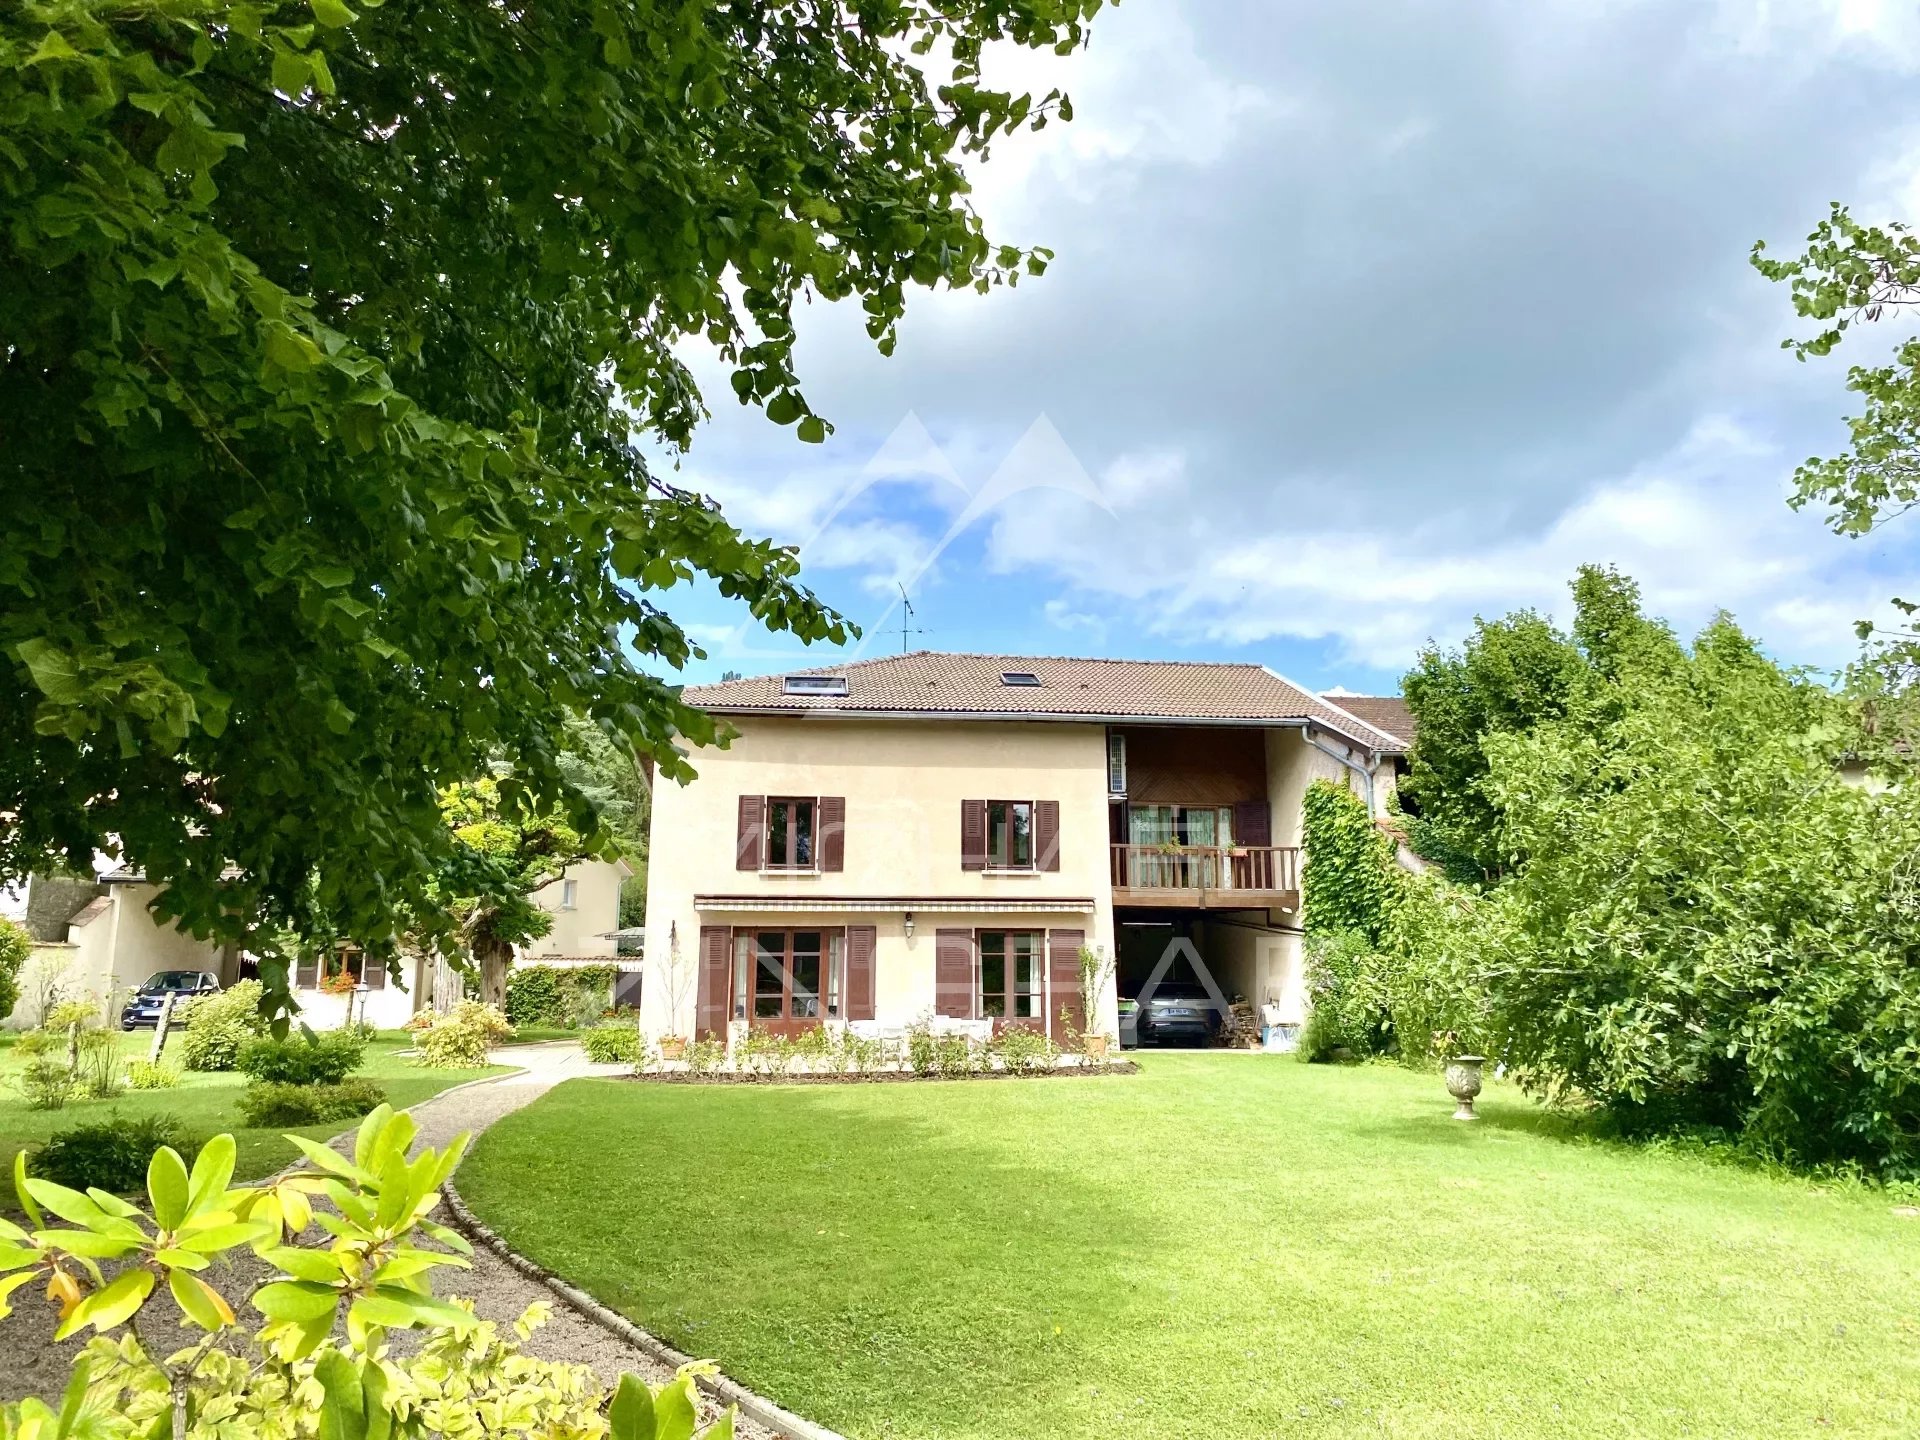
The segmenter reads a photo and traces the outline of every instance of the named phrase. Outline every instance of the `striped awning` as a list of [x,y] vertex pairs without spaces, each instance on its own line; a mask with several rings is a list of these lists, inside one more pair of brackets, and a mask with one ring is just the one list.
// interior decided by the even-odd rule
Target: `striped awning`
[[762,913],[860,913],[909,911],[920,913],[1090,914],[1096,907],[1092,898],[972,899],[913,897],[855,897],[695,895],[695,910]]

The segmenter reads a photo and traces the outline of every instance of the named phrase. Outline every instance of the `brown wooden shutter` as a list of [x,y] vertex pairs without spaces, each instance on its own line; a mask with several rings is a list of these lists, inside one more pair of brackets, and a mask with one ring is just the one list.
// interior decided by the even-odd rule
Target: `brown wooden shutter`
[[1237,801],[1233,806],[1233,839],[1236,846],[1250,846],[1263,847],[1272,845],[1270,806],[1266,800]]
[[385,962],[372,957],[366,957],[362,963],[362,982],[371,990],[381,990],[385,988],[387,976],[387,966]]
[[816,851],[819,857],[819,869],[825,872],[838,872],[844,870],[844,848],[846,805],[845,797],[823,797],[818,798],[817,811],[818,835],[816,839]]
[[875,970],[876,926],[847,926],[846,933],[846,1019],[851,1021],[876,1019],[876,975]]
[[954,1018],[973,1018],[975,1008],[974,941],[972,931],[964,929],[941,929],[936,931],[935,1013],[940,1016]]
[[985,869],[987,844],[986,802],[982,800],[963,800],[961,818],[961,866],[963,870],[977,871]]
[[1041,871],[1056,872],[1060,869],[1060,806],[1057,800],[1039,800],[1033,803],[1035,868]]
[[[731,931],[728,926],[702,926],[700,930],[700,956],[697,997],[696,1038],[726,1039]],[[671,1021],[676,1030],[680,1022],[677,1014]]]
[[295,989],[311,989],[316,987],[318,982],[318,955],[309,955],[297,958],[294,968]]
[[761,867],[765,825],[765,797],[756,795],[739,796],[736,838],[736,869],[754,871]]
[[[1084,941],[1084,931],[1054,929],[1047,933],[1049,981],[1051,995],[1047,1027],[1056,1043],[1065,1046],[1071,1039],[1068,1027],[1084,1031],[1086,1022],[1080,991],[1079,951]],[[1067,1012],[1066,1024],[1062,1020],[1062,1009]]]

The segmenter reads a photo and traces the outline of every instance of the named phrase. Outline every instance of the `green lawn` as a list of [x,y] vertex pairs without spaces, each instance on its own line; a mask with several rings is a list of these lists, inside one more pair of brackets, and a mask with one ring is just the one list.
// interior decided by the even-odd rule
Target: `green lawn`
[[[22,1063],[9,1045],[0,1050],[0,1173],[11,1174],[14,1152],[59,1130],[120,1115],[168,1114],[178,1118],[188,1132],[203,1138],[228,1130],[235,1135],[238,1151],[236,1174],[245,1180],[265,1175],[298,1157],[298,1151],[281,1136],[292,1132],[323,1140],[349,1126],[343,1122],[284,1132],[279,1129],[247,1129],[237,1126],[234,1106],[247,1078],[236,1073],[184,1073],[180,1086],[164,1091],[126,1092],[110,1100],[74,1099],[58,1111],[30,1111],[11,1079]],[[499,1066],[475,1070],[434,1070],[415,1067],[396,1055],[412,1043],[398,1032],[384,1032],[369,1045],[361,1074],[382,1084],[395,1108],[416,1104],[454,1084],[508,1068]],[[143,1058],[151,1051],[152,1031],[141,1031],[121,1036],[123,1055]],[[172,1064],[179,1065],[178,1040],[170,1040],[166,1053]],[[11,1181],[0,1183],[0,1197],[11,1206]]]
[[512,1243],[662,1335],[797,1411],[860,1440],[882,1437],[1416,1437],[1912,1436],[1920,1432],[1920,1220],[1898,1218],[1888,1195],[1770,1177],[1690,1157],[1588,1142],[1505,1086],[1490,1085],[1480,1125],[1456,1124],[1438,1079],[1389,1068],[1311,1068],[1279,1056],[1147,1056],[1137,1078],[843,1087],[664,1087],[609,1080],[574,1080],[488,1130],[459,1174],[463,1196]]

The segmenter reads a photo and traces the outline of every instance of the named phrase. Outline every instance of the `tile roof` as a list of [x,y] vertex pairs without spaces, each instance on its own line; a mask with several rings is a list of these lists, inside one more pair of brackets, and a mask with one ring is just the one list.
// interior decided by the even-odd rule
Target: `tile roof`
[[1334,693],[1322,697],[1377,729],[1399,738],[1409,749],[1416,738],[1416,724],[1409,705],[1404,698],[1397,696],[1365,696]]
[[[1371,749],[1399,750],[1398,738],[1257,664],[919,652],[687,688],[686,700],[714,712],[820,712],[836,714],[965,715],[997,719],[1082,717],[1103,720],[1184,720],[1250,724],[1313,721]],[[782,685],[786,675],[845,676],[845,695],[786,694]],[[1037,675],[1039,685],[1006,685],[1001,674],[1024,671]]]

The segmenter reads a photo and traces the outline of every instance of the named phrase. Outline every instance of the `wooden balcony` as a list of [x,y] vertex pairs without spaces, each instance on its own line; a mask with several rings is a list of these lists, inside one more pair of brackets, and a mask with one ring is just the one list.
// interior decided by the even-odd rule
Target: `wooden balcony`
[[1114,904],[1198,908],[1299,908],[1300,850],[1296,847],[1254,846],[1216,847],[1188,847],[1112,844],[1110,867]]

